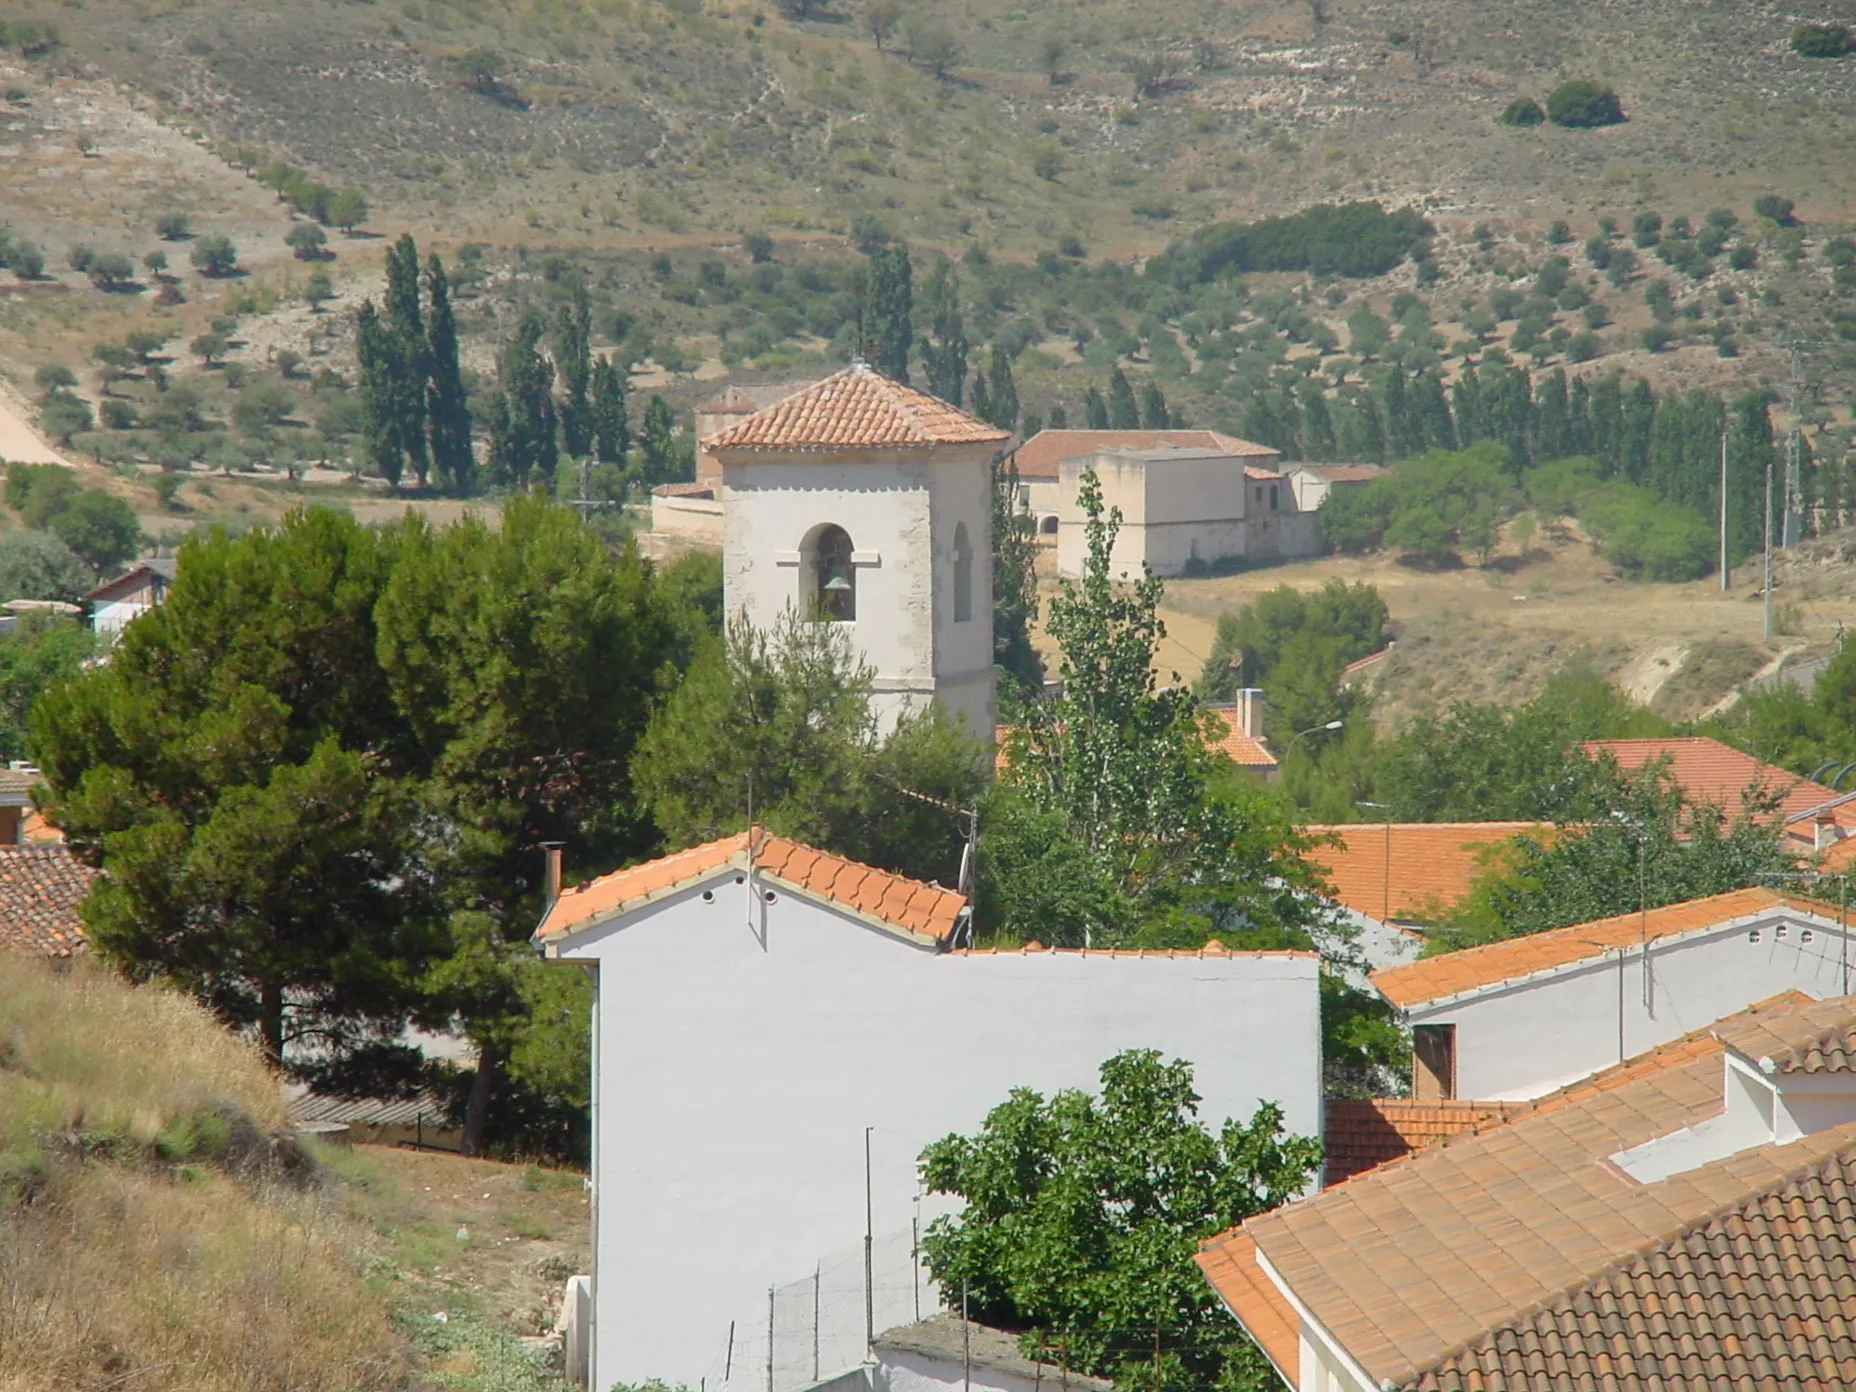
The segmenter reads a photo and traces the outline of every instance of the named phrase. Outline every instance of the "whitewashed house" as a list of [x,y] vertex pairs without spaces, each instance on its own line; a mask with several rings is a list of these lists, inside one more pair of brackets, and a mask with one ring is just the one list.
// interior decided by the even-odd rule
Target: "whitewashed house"
[[573,1330],[570,1345],[589,1348],[592,1387],[659,1379],[716,1392],[787,1392],[864,1362],[876,1331],[932,1313],[937,1297],[914,1254],[914,1233],[939,1210],[920,1195],[916,1158],[933,1139],[976,1129],[1013,1087],[1097,1089],[1100,1063],[1121,1050],[1146,1047],[1193,1063],[1206,1123],[1248,1118],[1262,1100],[1280,1104],[1290,1132],[1319,1135],[1322,1103],[1318,960],[1312,953],[1140,952],[963,949],[969,912],[962,896],[757,833],[729,838],[594,880],[557,896],[536,936],[548,959],[582,966],[594,977],[591,1331]]
[[1104,512],[1118,508],[1122,519],[1110,560],[1113,573],[1135,578],[1145,565],[1159,576],[1180,576],[1200,566],[1238,558],[1254,561],[1318,554],[1322,538],[1316,517],[1300,512],[1293,488],[1275,464],[1273,450],[1266,465],[1250,452],[1233,453],[1223,446],[1188,447],[1164,444],[1149,448],[1109,447],[1059,462],[1057,569],[1063,576],[1080,577],[1087,557],[1087,520],[1077,498],[1083,474],[1093,471],[1100,485]]
[[1074,500],[1074,483],[1066,496],[1061,478],[1062,461],[1095,455],[1105,450],[1150,450],[1163,448],[1211,452],[1268,473],[1281,461],[1279,451],[1216,431],[1184,429],[1081,429],[1053,428],[1041,430],[1011,451],[1011,465],[1018,475],[1021,505],[1032,515],[1040,535],[1053,540],[1058,534],[1064,497]]
[[1413,1097],[1502,1101],[1534,1098],[1761,1001],[1791,990],[1818,999],[1848,995],[1852,986],[1852,944],[1837,906],[1753,888],[1430,957],[1374,973],[1371,983],[1413,1029]]
[[737,421],[706,440],[705,448],[722,472],[724,599],[729,614],[744,610],[759,628],[771,628],[788,607],[815,621],[838,624],[875,672],[872,707],[887,720],[937,699],[984,740],[994,729],[991,573],[991,463],[1008,434],[859,363]]
[[84,599],[91,609],[93,627],[98,635],[112,637],[135,618],[160,604],[164,600],[177,572],[177,561],[173,558],[157,558],[141,562],[124,574],[88,593]]
[[1733,1014],[1510,1115],[1247,1222],[1202,1246],[1198,1259],[1207,1279],[1295,1392],[1829,1392],[1856,1385],[1856,1000],[1813,1001],[1794,995]]

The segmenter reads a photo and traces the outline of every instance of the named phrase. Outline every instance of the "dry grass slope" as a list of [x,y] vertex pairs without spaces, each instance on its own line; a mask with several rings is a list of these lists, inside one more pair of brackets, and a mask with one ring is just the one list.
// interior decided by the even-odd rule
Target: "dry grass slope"
[[284,1121],[277,1086],[257,1056],[184,999],[154,987],[132,987],[87,964],[63,973],[11,955],[0,970],[0,1392],[108,1386],[131,1380],[138,1392],[236,1392],[248,1389],[316,1387],[321,1392],[374,1392],[407,1384],[410,1355],[361,1262],[364,1230],[335,1211],[336,1198],[270,1138]]

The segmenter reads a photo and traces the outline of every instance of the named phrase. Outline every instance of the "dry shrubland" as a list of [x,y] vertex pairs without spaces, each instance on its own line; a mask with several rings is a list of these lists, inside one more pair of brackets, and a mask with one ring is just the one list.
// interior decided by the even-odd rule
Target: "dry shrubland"
[[283,1121],[280,1090],[260,1058],[191,1003],[169,991],[128,985],[87,964],[59,971],[9,953],[0,959],[0,1392],[93,1387],[131,1381],[137,1392],[238,1392],[294,1388],[355,1392],[400,1387],[409,1376],[410,1356],[366,1270],[363,1245],[371,1235],[342,1215],[293,1145],[274,1139]]

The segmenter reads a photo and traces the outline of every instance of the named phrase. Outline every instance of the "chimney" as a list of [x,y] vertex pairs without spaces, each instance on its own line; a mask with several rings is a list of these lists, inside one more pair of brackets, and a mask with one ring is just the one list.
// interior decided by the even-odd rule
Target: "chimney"
[[555,841],[541,843],[545,858],[545,906],[550,909],[560,896],[562,884],[562,842]]
[[1821,851],[1839,839],[1836,818],[1829,810],[1820,810],[1814,820],[1814,844],[1813,849]]
[[1261,740],[1264,732],[1264,710],[1265,700],[1263,690],[1256,688],[1243,688],[1237,692],[1235,701],[1238,727],[1243,734],[1253,739]]

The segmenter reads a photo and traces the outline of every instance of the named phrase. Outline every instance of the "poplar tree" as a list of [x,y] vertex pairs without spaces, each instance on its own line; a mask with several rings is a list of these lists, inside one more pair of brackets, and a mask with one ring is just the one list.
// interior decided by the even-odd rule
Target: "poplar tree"
[[1404,372],[1395,362],[1385,374],[1381,390],[1386,439],[1386,458],[1395,460],[1409,457],[1421,451],[1412,431],[1412,421],[1406,397]]
[[426,385],[430,374],[427,364],[427,344],[420,301],[420,267],[415,242],[410,234],[403,234],[386,255],[387,287],[384,303],[385,323],[392,340],[389,377],[393,403],[392,413],[394,442],[423,486],[427,481],[431,466],[426,441]]
[[602,356],[593,363],[590,404],[594,454],[600,463],[623,464],[631,443],[625,391],[625,374],[610,356]]
[[404,455],[398,440],[394,379],[396,372],[395,348],[390,330],[380,319],[371,298],[363,301],[357,316],[357,346],[362,414],[361,440],[365,462],[380,476],[396,487],[403,473]]
[[890,379],[907,385],[909,378],[909,360],[912,343],[912,287],[909,255],[906,246],[899,244],[875,249],[869,256],[862,329],[869,341],[868,352],[870,365]]
[[1164,395],[1159,385],[1151,380],[1144,383],[1140,396],[1143,428],[1157,430],[1168,428],[1170,415]]
[[641,446],[641,471],[647,487],[671,481],[677,467],[674,413],[663,396],[654,394],[647,407],[643,423]]
[[562,447],[569,456],[580,458],[590,453],[593,447],[594,429],[589,393],[592,371],[590,344],[591,317],[589,297],[584,284],[576,283],[569,303],[561,306],[557,316],[554,339],[554,357],[562,388],[559,410]]
[[925,290],[926,307],[929,318],[929,333],[921,346],[929,393],[954,406],[961,406],[969,345],[966,340],[959,302],[959,276],[952,263],[944,256],[938,259],[930,274]]
[[441,259],[434,253],[426,264],[426,287],[428,303],[427,337],[429,376],[427,387],[427,418],[432,464],[440,482],[460,497],[469,493],[474,483],[475,468],[471,442],[471,422],[461,375],[456,327],[449,298],[448,281]]
[[1020,404],[1015,385],[1009,352],[1002,345],[996,344],[992,348],[990,358],[990,374],[987,386],[987,413],[982,417],[998,429],[1010,431],[1016,428],[1020,412]]
[[1086,388],[1084,406],[1085,428],[1092,430],[1107,430],[1110,426],[1109,410],[1100,390],[1093,384]]
[[1110,378],[1107,403],[1108,417],[1107,425],[1111,428],[1131,430],[1140,428],[1139,408],[1132,388],[1127,378],[1120,368],[1116,366]]
[[494,466],[499,470],[498,482],[526,488],[532,473],[539,469],[547,482],[557,460],[557,426],[552,394],[554,367],[538,350],[546,325],[540,313],[531,309],[524,315],[515,337],[504,346],[499,363],[502,410],[492,418]]

